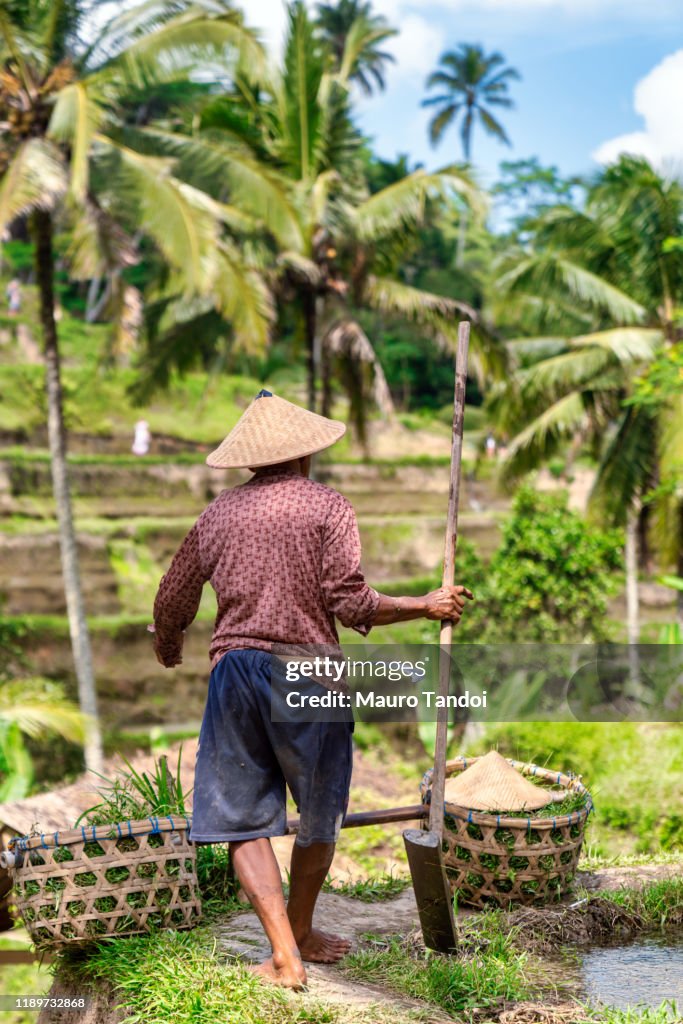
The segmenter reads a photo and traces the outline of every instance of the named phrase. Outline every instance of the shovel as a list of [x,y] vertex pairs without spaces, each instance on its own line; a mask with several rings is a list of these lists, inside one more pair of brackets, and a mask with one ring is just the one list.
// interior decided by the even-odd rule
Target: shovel
[[[447,739],[448,713],[445,699],[437,712],[437,721],[434,768],[432,778],[428,830],[406,829],[403,834],[425,946],[436,951],[447,953],[453,950],[457,945],[452,899],[443,860],[442,845],[444,822],[444,797]],[[462,321],[459,325],[455,373],[455,390],[451,456],[449,497],[442,582],[444,586],[453,586],[462,447],[468,348],[470,324]],[[448,697],[451,665],[452,621],[441,622],[440,635],[438,695],[442,698]]]

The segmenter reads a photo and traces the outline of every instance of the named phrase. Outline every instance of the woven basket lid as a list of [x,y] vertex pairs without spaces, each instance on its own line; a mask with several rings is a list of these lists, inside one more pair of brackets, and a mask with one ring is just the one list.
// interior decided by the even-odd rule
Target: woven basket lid
[[215,468],[255,468],[285,462],[321,451],[333,444],[342,437],[346,429],[345,424],[319,415],[281,398],[263,389],[246,409],[235,426],[218,447],[206,459],[206,465]]
[[496,751],[491,751],[458,775],[447,780],[445,788],[445,801],[464,808],[487,811],[513,811],[536,810],[549,804],[553,798],[549,792],[525,779],[512,765]]

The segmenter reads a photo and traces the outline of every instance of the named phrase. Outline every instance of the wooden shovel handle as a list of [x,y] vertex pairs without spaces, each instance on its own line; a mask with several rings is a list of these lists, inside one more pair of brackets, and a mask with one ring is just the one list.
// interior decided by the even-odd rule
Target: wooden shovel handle
[[[460,484],[467,370],[470,324],[465,321],[459,324],[455,368],[454,411],[453,415],[449,494],[442,581],[444,586],[453,586],[455,577],[455,556]],[[429,820],[429,830],[441,837],[443,833],[443,812],[447,742],[448,713],[447,707],[437,709],[437,723],[434,768],[431,787],[431,802]],[[448,695],[450,680],[450,655],[453,625],[451,621],[443,621],[440,630],[439,673],[438,695],[444,698]]]
[[[417,804],[395,808],[385,809],[374,811],[355,812],[347,815],[341,828],[359,827],[397,822],[418,820],[428,817],[429,807],[425,804]],[[287,834],[295,834],[299,830],[300,819],[290,819],[287,824]]]

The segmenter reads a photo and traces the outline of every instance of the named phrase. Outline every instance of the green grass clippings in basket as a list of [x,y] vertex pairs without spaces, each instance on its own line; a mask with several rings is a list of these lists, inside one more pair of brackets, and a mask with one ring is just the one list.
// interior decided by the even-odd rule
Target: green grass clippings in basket
[[185,813],[185,799],[180,788],[179,757],[177,777],[170,776],[165,757],[156,764],[153,776],[136,772],[129,763],[124,779],[115,779],[102,790],[103,801],[79,818],[79,827],[47,834],[32,835],[10,841],[15,860],[13,869],[17,907],[37,948],[45,948],[147,932],[159,927],[192,928],[202,915],[197,883],[196,849],[189,839],[190,822]]
[[[443,854],[451,889],[461,903],[481,908],[494,905],[506,908],[514,904],[537,905],[560,899],[569,889],[575,875],[587,820],[593,806],[589,792],[578,778],[530,764],[510,760],[505,763],[519,774],[520,786],[510,777],[512,788],[499,787],[500,798],[495,800],[493,790],[477,800],[475,786],[459,787],[458,804],[449,800],[448,783],[444,808]],[[447,779],[462,777],[467,769],[478,763],[482,766],[483,758],[456,758],[446,764]],[[531,795],[530,785],[538,795],[534,807],[511,810],[501,805],[507,799],[511,806],[516,806],[514,798],[521,792]],[[428,771],[421,784],[422,800],[429,800],[432,774]],[[476,806],[463,806],[461,798]],[[485,757],[493,763],[491,753]]]

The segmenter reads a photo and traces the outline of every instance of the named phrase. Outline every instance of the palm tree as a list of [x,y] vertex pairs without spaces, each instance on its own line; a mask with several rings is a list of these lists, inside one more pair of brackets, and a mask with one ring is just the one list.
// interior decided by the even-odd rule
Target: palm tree
[[170,268],[170,285],[186,296],[211,296],[234,320],[237,333],[258,329],[265,334],[262,290],[224,235],[235,219],[230,209],[175,176],[174,162],[151,154],[151,142],[129,128],[122,114],[127,96],[147,83],[185,78],[192,61],[230,63],[231,69],[262,67],[263,52],[236,12],[220,0],[159,0],[123,10],[104,25],[90,24],[86,32],[80,31],[90,4],[73,0],[24,0],[0,7],[0,231],[7,231],[17,220],[28,219],[33,236],[45,364],[49,442],[67,608],[80,704],[89,724],[84,748],[87,767],[100,771],[102,754],[90,644],[81,586],[68,478],[58,335],[54,311],[54,235],[57,223],[72,228],[71,265],[74,277],[108,276],[120,282],[123,269],[137,260],[137,240],[147,235]]
[[379,47],[397,34],[384,17],[373,13],[371,4],[365,0],[338,0],[334,3],[317,3],[315,21],[319,33],[333,56],[334,68],[359,85],[366,95],[371,95],[375,88],[385,90],[384,66],[396,60],[391,54]]
[[77,706],[65,698],[62,689],[53,682],[37,678],[29,679],[23,678],[15,681],[3,680],[0,692],[0,803],[22,799],[29,791],[34,778],[31,757],[23,741],[24,735],[34,739],[49,733],[54,733],[73,743],[82,743],[85,735],[85,720]]
[[[185,152],[196,183],[218,195],[226,186],[226,164],[235,152],[269,175],[274,195],[289,197],[289,215],[271,219],[260,261],[269,270],[273,292],[281,310],[296,311],[307,364],[307,393],[309,408],[317,408],[319,375],[323,368],[325,409],[329,408],[331,363],[336,360],[346,365],[345,384],[357,394],[352,408],[360,413],[365,405],[358,388],[369,367],[373,380],[373,394],[385,411],[390,410],[390,396],[378,359],[356,316],[360,310],[374,310],[414,323],[448,346],[454,344],[460,314],[479,320],[471,306],[411,286],[387,271],[383,255],[388,243],[417,227],[429,202],[446,202],[456,193],[478,209],[481,198],[466,174],[449,168],[433,174],[419,169],[370,196],[363,173],[362,138],[352,122],[345,58],[340,73],[330,73],[327,52],[302,2],[289,7],[289,27],[281,69],[273,72],[267,94],[240,78],[231,94],[209,102],[203,114],[200,132],[191,139],[166,136],[166,143],[174,153]],[[190,316],[180,333],[173,327],[181,352],[196,343],[197,325]],[[474,358],[487,352],[487,341],[480,331],[474,341]]]
[[589,191],[584,212],[561,206],[551,209],[537,221],[533,252],[519,252],[507,258],[511,266],[497,279],[498,300],[515,302],[521,318],[530,310],[544,336],[509,343],[519,367],[510,383],[500,389],[490,405],[500,427],[513,434],[504,471],[509,480],[520,476],[569,443],[574,452],[589,443],[598,457],[598,471],[591,502],[610,522],[625,526],[629,641],[638,640],[637,580],[637,529],[649,492],[653,492],[654,536],[663,562],[683,567],[683,499],[679,486],[683,445],[683,395],[680,388],[650,401],[634,402],[634,389],[639,378],[681,343],[677,309],[683,299],[683,268],[675,246],[666,243],[683,232],[683,189],[678,182],[665,180],[643,159],[624,157],[605,170]]
[[[490,108],[512,109],[515,105],[508,94],[509,82],[520,79],[520,74],[515,68],[506,65],[504,56],[497,52],[486,55],[481,45],[461,44],[456,50],[444,53],[439,60],[439,69],[431,73],[426,82],[427,90],[438,89],[438,94],[424,99],[421,106],[438,108],[429,125],[430,140],[433,146],[440,142],[446,130],[460,118],[460,131],[465,162],[470,163],[473,127],[477,119],[486,132],[507,145],[511,144],[506,132]],[[466,212],[462,218],[457,264],[461,266],[463,261],[466,227]]]

